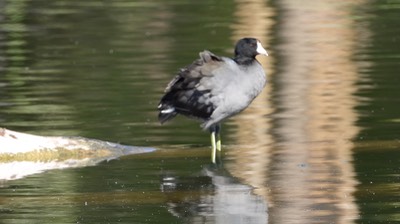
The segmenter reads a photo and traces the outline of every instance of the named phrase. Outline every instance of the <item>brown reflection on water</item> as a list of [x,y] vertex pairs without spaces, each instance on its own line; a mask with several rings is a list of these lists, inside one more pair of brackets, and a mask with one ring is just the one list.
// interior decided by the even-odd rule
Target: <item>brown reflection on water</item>
[[[277,80],[276,88],[268,87],[243,114],[233,119],[233,123],[239,127],[233,135],[241,149],[232,149],[227,152],[229,160],[225,167],[234,175],[256,188],[253,192],[264,196],[270,205],[270,223],[350,223],[358,217],[358,211],[353,194],[357,183],[352,162],[353,138],[361,131],[355,124],[359,116],[354,109],[359,103],[354,95],[357,90],[356,82],[360,79],[358,73],[359,65],[352,61],[353,54],[364,38],[360,38],[351,14],[352,10],[364,1],[303,1],[285,0],[278,3],[283,12],[281,24],[278,31],[284,42],[276,47],[282,57],[282,71],[273,78]],[[234,31],[233,40],[244,35],[259,37],[266,44],[270,35],[271,23],[267,16],[273,13],[264,2],[254,1],[242,3],[238,1],[236,16],[240,22],[233,26]],[[262,64],[272,71],[271,56],[260,60]],[[270,104],[272,94],[276,97],[274,106]],[[274,121],[268,116],[276,110],[280,111],[273,116]]]
[[272,208],[271,221],[278,223],[312,223],[317,221],[321,223],[348,223],[355,220],[358,216],[358,211],[353,194],[357,183],[352,162],[352,140],[360,130],[355,124],[358,115],[354,109],[358,102],[354,95],[357,89],[356,83],[359,78],[357,72],[358,67],[351,59],[356,48],[357,34],[353,28],[354,24],[350,14],[353,7],[363,2],[359,1],[333,1],[303,2],[289,0],[279,2],[284,12],[280,33],[286,42],[278,47],[284,57],[283,71],[277,78],[282,87],[277,89],[278,105],[282,112],[277,114],[278,123],[275,131],[280,146],[274,157],[270,182],[275,203],[285,206]]
[[[270,148],[265,146],[272,144],[272,136],[266,133],[271,127],[270,119],[267,115],[272,113],[273,109],[269,104],[271,93],[271,88],[267,87],[253,102],[249,107],[239,115],[232,119],[232,123],[238,127],[233,134],[236,144],[240,146],[236,149],[227,150],[232,161],[226,164],[227,169],[235,176],[241,178],[246,183],[256,188],[255,193],[267,198],[268,193],[268,189],[264,187],[268,178],[264,168],[270,165]],[[232,25],[233,32],[232,39],[233,42],[241,38],[250,36],[259,39],[262,43],[267,52],[271,55],[268,44],[270,40],[273,21],[270,17],[274,14],[273,9],[267,6],[265,1],[255,0],[247,1],[241,0],[237,0],[234,14],[237,19],[235,24]],[[258,60],[263,66],[269,76],[272,72],[272,57],[258,56]]]

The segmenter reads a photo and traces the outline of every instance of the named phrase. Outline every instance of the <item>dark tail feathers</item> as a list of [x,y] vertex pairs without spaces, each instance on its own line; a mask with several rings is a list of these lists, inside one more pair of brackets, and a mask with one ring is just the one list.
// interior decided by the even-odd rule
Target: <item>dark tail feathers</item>
[[162,124],[169,120],[173,119],[177,114],[174,107],[173,106],[160,103],[158,107],[159,112],[158,117],[159,122]]

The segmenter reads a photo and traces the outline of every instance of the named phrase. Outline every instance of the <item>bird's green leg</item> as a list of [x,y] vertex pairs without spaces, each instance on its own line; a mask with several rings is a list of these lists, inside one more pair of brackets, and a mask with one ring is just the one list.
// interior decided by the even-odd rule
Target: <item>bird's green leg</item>
[[212,144],[211,159],[212,163],[216,163],[216,151],[217,147],[216,140],[216,132],[214,128],[212,128],[211,131],[211,146]]
[[221,152],[221,141],[220,130],[221,128],[219,124],[218,124],[215,129],[216,131],[216,139],[217,139],[216,143],[216,147],[219,152]]

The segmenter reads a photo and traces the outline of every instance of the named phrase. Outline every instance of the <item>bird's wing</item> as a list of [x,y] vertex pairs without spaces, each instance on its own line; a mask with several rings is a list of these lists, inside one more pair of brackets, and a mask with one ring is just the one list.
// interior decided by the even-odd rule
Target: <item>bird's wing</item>
[[[220,72],[226,69],[227,65],[225,59],[214,54],[208,51],[204,51],[199,54],[200,58],[196,60],[191,64],[186,67],[181,69],[177,75],[167,86],[165,91],[166,93],[162,99],[160,105],[166,105],[173,106],[177,112],[185,115],[202,119],[207,119],[212,113],[217,105],[215,104],[215,97],[213,93],[216,87],[213,83],[214,76],[219,76],[227,72]],[[223,88],[222,86],[217,88]]]
[[222,66],[223,60],[222,58],[210,52],[205,50],[205,51],[199,53],[200,58],[196,60],[191,64],[185,67],[180,69],[179,73],[170,81],[165,90],[166,93],[174,89],[189,89],[194,87],[198,82],[202,78],[206,77],[213,76],[215,70]]

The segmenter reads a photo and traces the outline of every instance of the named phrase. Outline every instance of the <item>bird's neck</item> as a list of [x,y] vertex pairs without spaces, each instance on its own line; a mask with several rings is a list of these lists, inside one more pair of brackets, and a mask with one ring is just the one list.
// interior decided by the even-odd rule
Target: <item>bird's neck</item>
[[238,55],[236,55],[233,60],[238,64],[241,65],[249,65],[253,63],[255,61],[256,61],[255,57],[250,57]]

